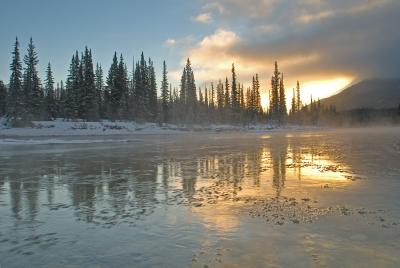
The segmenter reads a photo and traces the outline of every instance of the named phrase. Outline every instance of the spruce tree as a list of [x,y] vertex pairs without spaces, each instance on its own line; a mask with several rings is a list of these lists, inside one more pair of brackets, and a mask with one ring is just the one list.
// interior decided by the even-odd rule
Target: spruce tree
[[86,46],[84,54],[82,61],[83,69],[83,95],[82,93],[83,98],[82,102],[84,106],[82,110],[82,117],[87,120],[99,120],[99,99],[98,101],[99,96],[96,89],[95,75],[94,72],[92,56],[91,50],[89,50]]
[[211,94],[210,99],[210,107],[212,110],[212,112],[214,112],[215,106],[215,96],[214,85],[215,84],[211,83],[211,90],[210,94],[211,92],[210,96]]
[[14,49],[12,53],[13,57],[10,66],[11,75],[10,76],[8,97],[7,104],[8,117],[11,119],[11,123],[15,126],[17,126],[22,123],[23,125],[25,120],[26,112],[24,105],[24,96],[22,86],[22,66],[20,57],[19,46],[18,38],[16,38]]
[[208,89],[209,88],[205,87],[205,91],[204,104],[207,110],[208,113],[209,103]]
[[169,97],[170,93],[168,89],[168,85],[167,70],[166,63],[167,62],[163,61],[163,71],[161,85],[161,99],[162,117],[162,121],[163,123],[167,123],[169,120]]
[[116,52],[114,54],[112,63],[108,73],[107,82],[107,88],[105,94],[105,102],[107,106],[107,111],[108,117],[112,119],[113,120],[117,119],[118,114],[119,98],[119,92],[117,78],[118,80],[118,60]]
[[296,92],[296,110],[297,112],[300,111],[302,106],[301,101],[300,89],[300,85],[299,81],[297,81]]
[[226,78],[225,85],[225,103],[224,105],[226,109],[229,109],[231,105],[230,96],[230,87],[227,76]]
[[296,98],[296,93],[294,87],[293,89],[292,96],[291,107],[290,111],[290,115],[293,116],[295,115],[297,111]]
[[254,121],[256,115],[257,109],[256,89],[256,80],[254,76],[252,78],[252,87],[250,91],[249,98],[249,110],[250,120],[253,121]]
[[270,113],[272,120],[276,120],[280,119],[280,109],[281,111],[280,104],[279,92],[280,80],[280,73],[278,68],[278,64],[275,60],[275,66],[273,75],[271,79],[270,101]]
[[146,121],[149,117],[150,112],[148,111],[149,105],[150,95],[150,91],[149,74],[147,64],[144,58],[143,52],[142,52],[140,60],[137,64],[135,71],[135,111],[136,119],[140,121]]
[[129,95],[128,97],[129,92],[129,88],[128,73],[126,65],[124,62],[123,56],[121,53],[118,68],[116,81],[116,85],[118,94],[117,100],[118,98],[117,104],[118,110],[117,114],[119,119],[128,119],[129,116],[130,118],[130,111],[128,105]]
[[156,79],[153,61],[149,58],[148,63],[148,67],[149,87],[149,92],[148,109],[149,113],[150,111],[149,117],[149,121],[155,121],[158,115],[158,111],[157,92],[157,88]]
[[54,80],[52,72],[50,63],[49,62],[46,70],[45,89],[46,96],[45,97],[45,109],[46,119],[51,120],[55,118],[56,118],[57,114],[56,100],[55,96],[54,87]]
[[69,66],[68,75],[66,83],[65,103],[64,108],[64,116],[68,118],[75,118],[76,115],[75,110],[76,101],[75,96],[76,95],[75,88],[75,83],[77,71],[76,68],[76,64],[75,55],[72,55],[72,57],[71,62]]
[[57,83],[57,92],[56,96],[57,100],[57,113],[59,117],[63,117],[64,118],[66,117],[65,112],[66,98],[67,100],[66,89],[65,91],[63,80],[61,80],[60,83]]
[[287,115],[286,100],[285,90],[284,85],[283,73],[282,72],[279,86],[279,117],[281,122],[283,122],[285,119]]
[[86,91],[84,83],[84,69],[83,71],[84,65],[84,61],[83,63],[84,57],[82,53],[81,56],[80,60],[79,60],[79,56],[76,55],[79,61],[77,76],[75,91],[76,89],[76,98],[77,114],[79,119],[85,119],[87,115],[86,98]]
[[181,112],[185,112],[185,110],[187,102],[187,75],[186,66],[183,70],[181,77],[180,88],[179,96],[179,100],[181,108]]
[[254,94],[255,108],[256,113],[259,114],[262,112],[261,102],[260,89],[260,85],[259,81],[258,74],[256,74],[255,79],[255,90]]
[[186,92],[187,90],[186,97],[186,103],[187,107],[186,122],[191,124],[195,122],[197,115],[197,99],[196,88],[193,70],[192,69],[190,59],[187,59],[186,68]]
[[232,64],[232,70],[231,68],[232,74],[232,79],[231,96],[231,104],[234,111],[237,112],[238,108],[239,108],[238,101],[238,96],[237,81],[235,69],[234,64]]
[[23,83],[25,101],[25,106],[28,111],[29,119],[39,119],[43,116],[42,112],[43,98],[43,93],[41,87],[37,69],[37,65],[39,61],[32,38],[31,37],[28,45],[27,54],[24,58],[25,68]]
[[221,112],[223,108],[224,104],[224,88],[222,83],[220,79],[217,86],[217,102],[218,110]]
[[97,102],[98,100],[99,114],[100,118],[105,118],[106,114],[105,108],[103,104],[104,98],[104,84],[103,71],[101,65],[97,63],[96,65],[95,78],[96,96]]
[[7,91],[6,87],[3,82],[3,81],[0,80],[0,117],[4,116],[6,113],[6,107]]

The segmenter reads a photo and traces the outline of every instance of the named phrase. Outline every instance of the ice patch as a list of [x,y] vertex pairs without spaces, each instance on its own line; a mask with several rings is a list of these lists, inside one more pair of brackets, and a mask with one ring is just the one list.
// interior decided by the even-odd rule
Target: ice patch
[[81,140],[66,140],[54,139],[38,140],[28,139],[30,140],[12,139],[0,139],[0,145],[40,145],[61,144],[81,144],[102,143],[119,143],[128,142],[132,142],[135,140],[118,140],[106,139],[108,140],[103,139],[99,140],[100,139],[95,139],[87,140],[89,139]]

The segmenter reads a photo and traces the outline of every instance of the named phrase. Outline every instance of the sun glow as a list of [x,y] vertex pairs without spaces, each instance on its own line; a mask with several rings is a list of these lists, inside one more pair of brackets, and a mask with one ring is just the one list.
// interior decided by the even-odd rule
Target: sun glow
[[350,85],[353,79],[349,77],[340,77],[333,79],[327,80],[323,80],[311,81],[301,84],[301,98],[303,103],[309,103],[312,95],[313,100],[326,98],[335,94],[339,92],[346,87]]
[[[304,105],[310,103],[311,96],[314,100],[326,98],[336,94],[350,85],[353,81],[353,77],[338,77],[333,79],[319,80],[314,80],[306,82],[300,82],[301,94],[301,100]],[[286,103],[289,110],[292,99],[292,89],[296,87],[296,85],[287,85],[286,88]],[[269,98],[268,94],[264,92],[261,96],[261,104],[264,109],[268,108],[269,104]]]

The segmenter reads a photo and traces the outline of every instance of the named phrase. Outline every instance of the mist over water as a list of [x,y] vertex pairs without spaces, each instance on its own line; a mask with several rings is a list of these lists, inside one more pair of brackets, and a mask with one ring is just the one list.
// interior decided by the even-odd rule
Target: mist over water
[[109,136],[103,142],[72,144],[0,145],[0,265],[6,267],[203,267],[244,267],[326,266],[334,267],[346,265],[399,267],[400,263],[398,255],[400,248],[400,165],[400,128],[376,128],[325,131],[259,134],[253,133],[214,133],[135,136],[116,140]]

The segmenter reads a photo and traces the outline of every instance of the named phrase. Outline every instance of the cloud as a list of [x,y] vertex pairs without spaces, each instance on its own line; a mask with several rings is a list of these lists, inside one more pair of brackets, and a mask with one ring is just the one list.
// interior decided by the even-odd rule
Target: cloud
[[216,30],[213,34],[206,36],[193,46],[187,50],[181,62],[182,67],[185,63],[187,58],[190,58],[196,72],[196,79],[203,82],[214,80],[218,78],[224,78],[228,70],[230,70],[232,62],[235,61],[235,54],[231,52],[231,49],[238,45],[241,41],[240,37],[234,32],[221,28]]
[[177,43],[175,39],[168,39],[164,41],[164,46],[169,47],[173,47]]
[[192,18],[192,20],[193,20],[199,23],[207,24],[212,22],[212,17],[211,13],[202,13]]
[[202,9],[204,10],[211,11],[215,12],[215,11],[219,13],[220,14],[224,13],[225,11],[225,7],[221,4],[217,2],[210,2],[206,4],[205,4]]
[[400,77],[399,61],[400,33],[398,29],[398,15],[400,11],[400,1],[394,0],[278,0],[256,0],[252,1],[230,0],[203,0],[204,4],[202,9],[213,13],[213,22],[218,30],[207,35],[187,49],[184,58],[191,57],[194,67],[198,69],[197,80],[211,80],[229,75],[231,63],[235,62],[240,79],[250,81],[251,76],[257,72],[264,80],[264,86],[268,86],[273,64],[277,59],[287,78],[289,90],[297,79],[307,82],[315,80],[354,79],[362,79],[370,77]]

